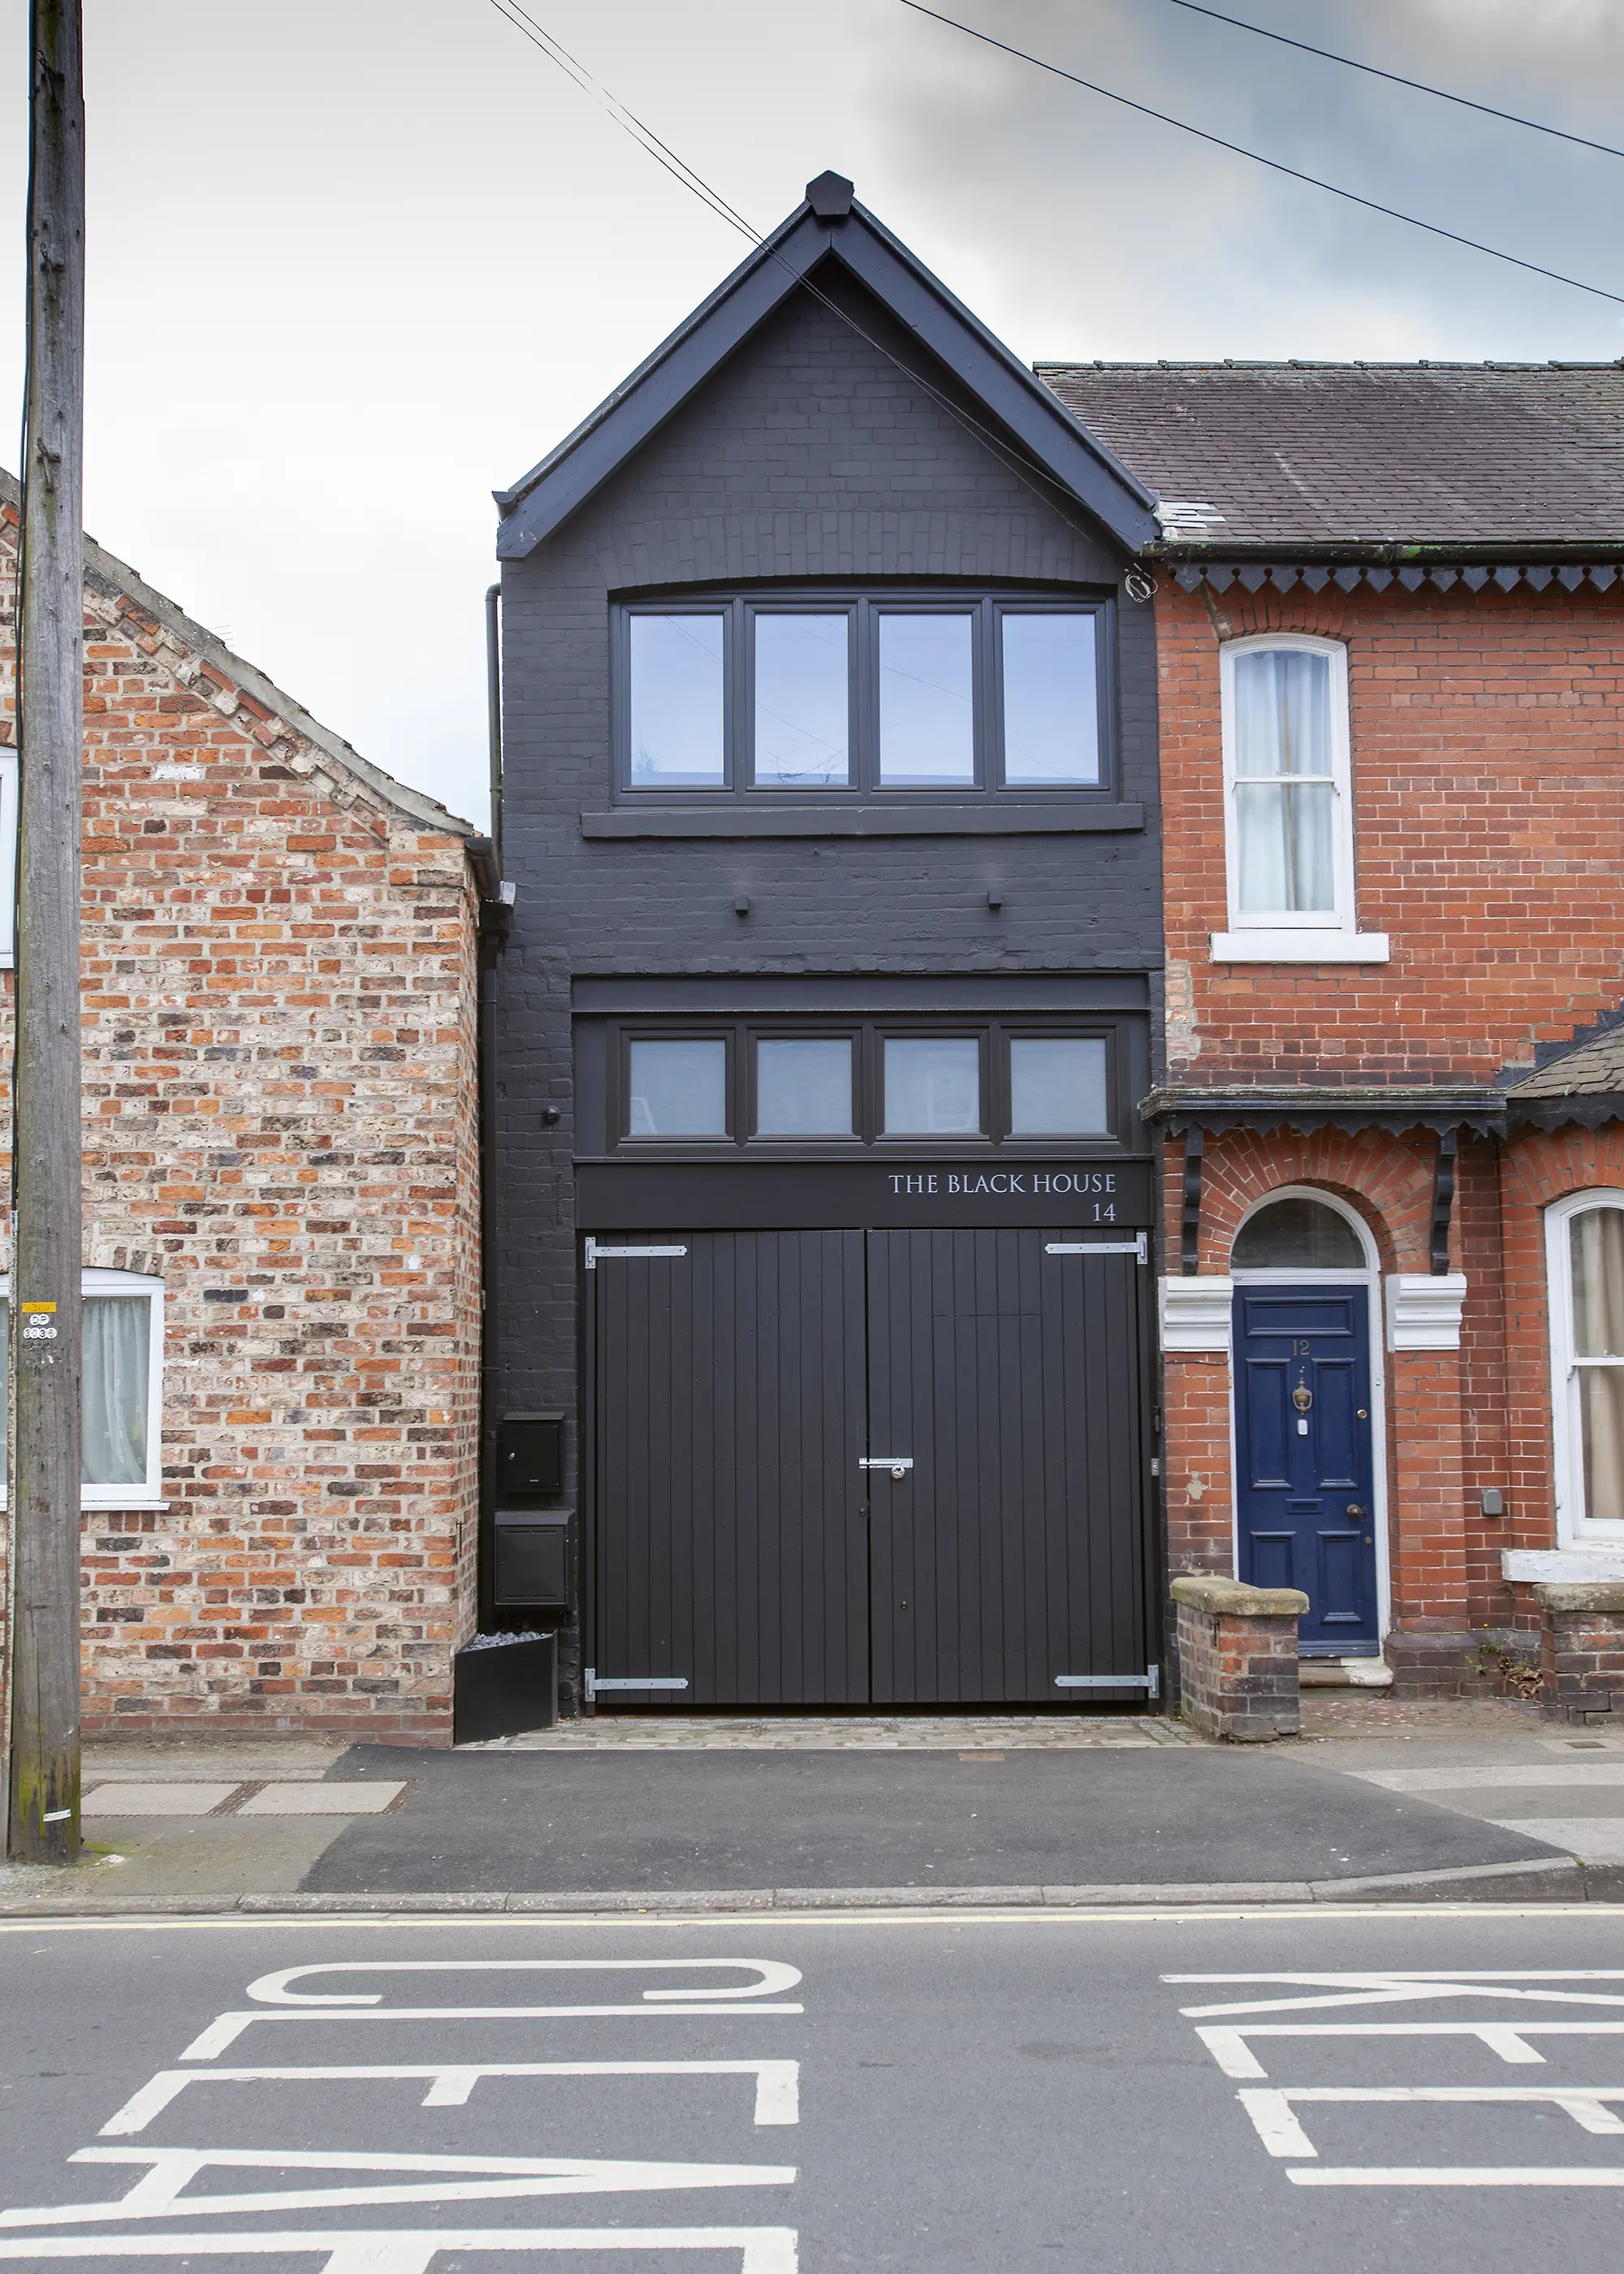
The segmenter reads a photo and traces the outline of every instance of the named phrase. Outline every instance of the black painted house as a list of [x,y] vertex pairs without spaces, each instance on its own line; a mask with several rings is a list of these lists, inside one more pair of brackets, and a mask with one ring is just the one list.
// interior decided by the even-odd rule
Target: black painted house
[[517,887],[488,1050],[492,1233],[484,1617],[494,1627],[561,1625],[567,1698],[598,1708],[1126,1703],[1156,1695],[1159,1584],[1153,1510],[1152,1151],[1134,1107],[1148,1088],[1161,954],[1153,623],[1127,573],[1154,527],[1148,493],[830,174],[795,214],[573,434],[500,500],[506,875]]

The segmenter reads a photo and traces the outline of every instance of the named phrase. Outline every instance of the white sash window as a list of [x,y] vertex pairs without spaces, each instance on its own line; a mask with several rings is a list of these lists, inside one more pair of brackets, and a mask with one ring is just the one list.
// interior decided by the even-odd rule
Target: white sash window
[[1564,1546],[1613,1544],[1624,1540],[1624,1192],[1589,1192],[1574,1194],[1548,1210],[1546,1223],[1553,1370],[1553,1397],[1559,1539]]
[[[121,1272],[87,1269],[82,1275],[82,1505],[87,1509],[154,1506],[162,1497],[161,1455],[162,1343],[162,1288],[161,1281]],[[0,1276],[0,1370],[9,1362],[10,1304],[9,1280]],[[0,1396],[0,1499],[4,1498],[6,1413],[4,1396]]]
[[1268,634],[1228,643],[1221,656],[1229,931],[1213,936],[1214,959],[1237,960],[1386,960],[1386,937],[1358,934],[1357,926],[1346,648],[1338,641],[1297,634]]

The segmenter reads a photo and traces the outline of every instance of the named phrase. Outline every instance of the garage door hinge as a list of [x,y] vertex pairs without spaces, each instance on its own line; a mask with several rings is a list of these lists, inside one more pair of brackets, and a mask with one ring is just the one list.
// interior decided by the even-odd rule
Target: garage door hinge
[[1051,1255],[1133,1255],[1141,1266],[1148,1261],[1148,1233],[1141,1231],[1133,1240],[1112,1242],[1045,1242],[1045,1253]]
[[592,1236],[586,1236],[584,1269],[593,1271],[600,1260],[646,1260],[685,1257],[688,1252],[686,1245],[616,1246],[600,1244]]
[[600,1692],[685,1691],[690,1685],[687,1677],[603,1677],[598,1675],[594,1668],[588,1667],[583,1669],[583,1681],[584,1702],[590,1706]]
[[1131,1675],[1062,1675],[1056,1677],[1056,1686],[1065,1689],[1103,1689],[1127,1688],[1144,1689],[1152,1701],[1160,1698],[1160,1667],[1153,1662],[1145,1674]]

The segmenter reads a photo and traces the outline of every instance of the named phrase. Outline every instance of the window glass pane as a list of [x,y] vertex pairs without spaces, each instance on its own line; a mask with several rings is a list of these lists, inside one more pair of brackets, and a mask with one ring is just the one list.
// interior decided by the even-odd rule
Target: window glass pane
[[755,618],[755,782],[763,786],[846,786],[849,779],[849,728],[848,620],[846,615],[758,614]]
[[762,1039],[756,1045],[756,1133],[762,1135],[850,1136],[853,1134],[852,1043],[846,1036],[797,1039]]
[[1334,788],[1330,783],[1303,784],[1245,782],[1236,785],[1239,908],[1248,914],[1300,912],[1335,913],[1335,902],[1333,859]]
[[1099,1134],[1108,1131],[1106,1043],[1102,1038],[1011,1038],[1010,1044],[1011,1094],[1011,1130],[1012,1134]]
[[1585,1516],[1592,1521],[1624,1522],[1624,1367],[1585,1367],[1577,1374],[1583,1456]]
[[891,1039],[884,1043],[884,1128],[886,1133],[933,1135],[979,1133],[981,1127],[980,1093],[980,1045],[974,1037]]
[[1242,775],[1329,775],[1332,770],[1330,734],[1331,659],[1325,654],[1293,651],[1247,651],[1235,659],[1236,772]]
[[726,1043],[722,1038],[663,1041],[633,1040],[629,1045],[629,1095],[628,1134],[633,1137],[726,1136]]
[[1575,1354],[1579,1357],[1624,1356],[1624,1210],[1608,1207],[1585,1210],[1570,1222]]
[[[145,1487],[147,1483],[147,1406],[150,1376],[151,1302],[146,1296],[126,1298],[86,1297],[83,1303],[82,1482],[87,1485]],[[9,1299],[0,1296],[0,1385],[4,1382],[9,1359]],[[4,1459],[8,1424],[7,1400],[0,1393],[0,1462]]]
[[724,787],[724,616],[718,614],[633,615],[629,621],[630,672],[630,779],[634,785]]
[[958,786],[974,784],[973,618],[970,614],[912,614],[887,611],[879,615],[880,727],[881,781],[887,786]]
[[1080,612],[1073,614],[1005,614],[1002,619],[1004,717],[1004,779],[1007,784],[1026,786],[1098,784],[1100,778],[1094,615]]
[[86,1297],[83,1304],[82,1478],[85,1485],[145,1487],[147,1480],[147,1415],[151,1304],[145,1297]]
[[1232,1267],[1237,1269],[1365,1269],[1366,1258],[1353,1226],[1335,1209],[1305,1197],[1288,1197],[1262,1209],[1242,1227],[1232,1246]]

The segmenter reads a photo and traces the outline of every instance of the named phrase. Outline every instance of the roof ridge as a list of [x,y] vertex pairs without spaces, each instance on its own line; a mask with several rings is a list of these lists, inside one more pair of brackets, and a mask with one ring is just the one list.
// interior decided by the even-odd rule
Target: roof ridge
[[[369,788],[406,818],[451,835],[469,836],[476,833],[473,825],[455,816],[433,798],[399,781],[357,751],[251,663],[235,654],[220,637],[145,581],[140,574],[86,535],[84,538],[85,571],[123,595],[206,660],[270,714],[285,721],[344,772]],[[11,471],[0,466],[0,502],[21,508],[21,485]]]

